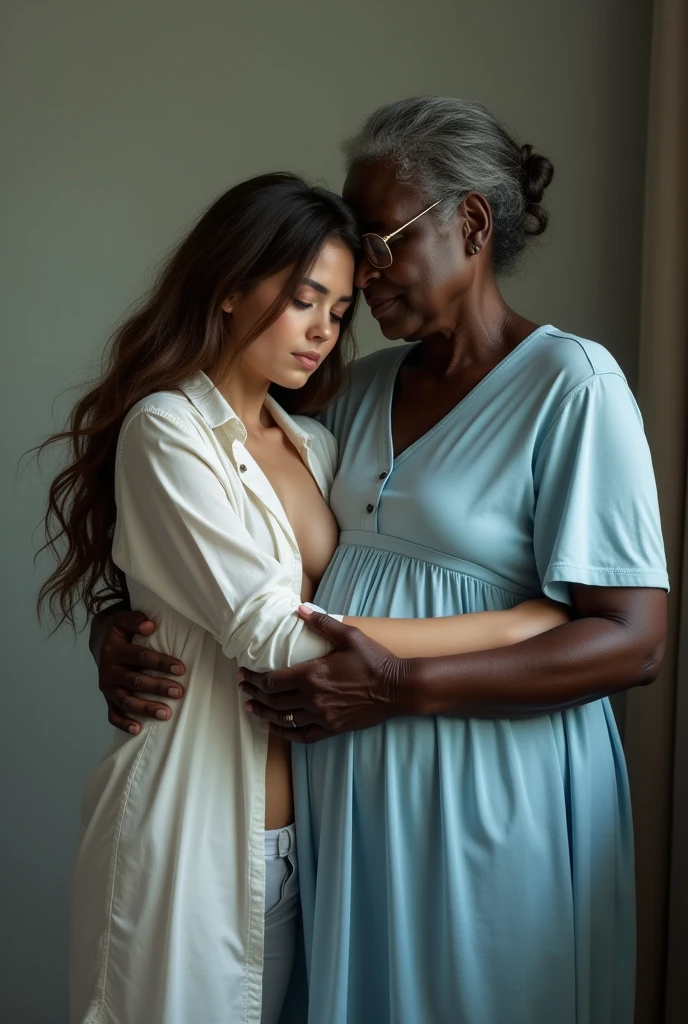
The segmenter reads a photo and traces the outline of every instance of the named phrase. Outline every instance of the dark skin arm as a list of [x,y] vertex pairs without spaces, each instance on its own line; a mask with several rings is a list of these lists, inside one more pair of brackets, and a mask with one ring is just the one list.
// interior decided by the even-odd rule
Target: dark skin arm
[[[326,657],[285,670],[261,674],[245,671],[243,685],[249,710],[272,723],[276,732],[296,742],[311,742],[347,731],[369,727],[399,715],[450,715],[464,717],[521,718],[558,711],[655,680],[664,652],[666,624],[666,595],[662,590],[639,588],[601,588],[576,585],[570,587],[575,620],[512,647],[449,657],[405,660],[396,658],[357,631],[317,613],[309,617],[311,627],[334,642],[335,649]],[[294,713],[294,726],[285,727],[281,715]]]
[[[452,657],[417,660],[401,660],[354,628],[318,614],[307,617],[310,626],[333,642],[335,649],[325,658],[261,676],[246,671],[244,686],[250,709],[273,723],[274,730],[294,741],[311,742],[339,732],[370,726],[401,714],[445,714],[466,717],[525,717],[563,709],[653,681],[661,663],[665,638],[666,596],[660,589],[599,588],[576,585],[571,587],[574,621],[512,647]],[[145,649],[131,642],[135,633],[149,635],[156,627],[139,612],[106,610],[93,621],[90,647],[99,666],[99,686],[107,702],[109,723],[124,731],[138,733],[141,724],[133,716],[153,718],[160,712],[169,717],[167,705],[136,695],[140,694],[177,699],[185,693],[178,680],[147,676],[145,670],[183,674],[184,664],[166,655]],[[296,727],[284,728],[280,715],[293,711]]]

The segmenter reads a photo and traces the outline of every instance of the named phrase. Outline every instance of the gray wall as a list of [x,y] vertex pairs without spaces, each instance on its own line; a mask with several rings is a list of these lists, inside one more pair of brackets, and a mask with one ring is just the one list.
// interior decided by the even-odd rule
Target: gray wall
[[[547,241],[507,291],[521,312],[608,343],[634,381],[635,373],[650,0],[519,0],[421,0],[351,0],[347,5],[303,0],[232,4],[209,0],[122,0],[118,4],[16,2],[7,8],[2,61],[9,115],[2,133],[5,207],[2,286],[7,320],[2,336],[2,524],[4,599],[2,617],[2,812],[0,1017],[9,1024],[62,1024],[66,1019],[66,912],[68,877],[77,839],[81,782],[107,743],[108,729],[83,635],[75,642],[66,630],[49,640],[36,624],[34,602],[41,566],[34,572],[32,531],[40,519],[45,483],[32,465],[17,478],[19,455],[52,429],[68,406],[57,394],[82,379],[123,309],[138,295],[158,258],[215,195],[244,175],[279,168],[303,171],[337,186],[342,182],[338,144],[375,105],[418,93],[452,94],[480,100],[553,159],[558,172],[549,198],[554,222]],[[359,325],[365,350],[379,343],[367,312]]]

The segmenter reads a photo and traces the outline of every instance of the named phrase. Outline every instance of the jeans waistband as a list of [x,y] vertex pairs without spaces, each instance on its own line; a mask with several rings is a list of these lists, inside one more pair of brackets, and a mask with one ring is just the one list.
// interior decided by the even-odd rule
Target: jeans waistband
[[265,830],[265,857],[279,857],[283,858],[290,854],[295,854],[296,850],[296,838],[295,825],[292,824],[281,829],[271,830]]

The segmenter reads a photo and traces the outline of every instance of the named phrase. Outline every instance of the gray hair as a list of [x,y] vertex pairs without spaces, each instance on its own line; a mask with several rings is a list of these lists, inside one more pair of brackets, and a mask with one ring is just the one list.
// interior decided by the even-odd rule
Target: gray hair
[[390,162],[396,166],[398,180],[415,184],[428,202],[441,197],[440,214],[448,219],[471,191],[483,195],[491,207],[493,219],[493,262],[495,270],[502,273],[513,269],[531,238],[545,232],[549,217],[540,203],[553,175],[553,167],[549,160],[533,151],[533,146],[519,144],[489,111],[480,104],[449,97],[420,97],[389,103],[371,114],[358,133],[342,143],[348,169],[364,163]]

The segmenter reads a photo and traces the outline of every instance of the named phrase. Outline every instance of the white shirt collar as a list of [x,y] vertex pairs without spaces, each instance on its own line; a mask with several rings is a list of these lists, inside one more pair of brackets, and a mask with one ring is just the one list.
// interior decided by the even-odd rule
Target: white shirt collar
[[[247,441],[247,431],[242,421],[204,371],[200,371],[180,386],[181,390],[200,413],[211,429],[214,430],[227,423],[243,445]],[[293,442],[310,448],[313,435],[296,423],[271,396],[267,394],[265,405],[276,422]]]
[[181,389],[188,399],[200,413],[211,429],[216,429],[226,423],[232,421],[245,433],[245,429],[240,419],[226,400],[207,375],[200,371],[181,385]]

